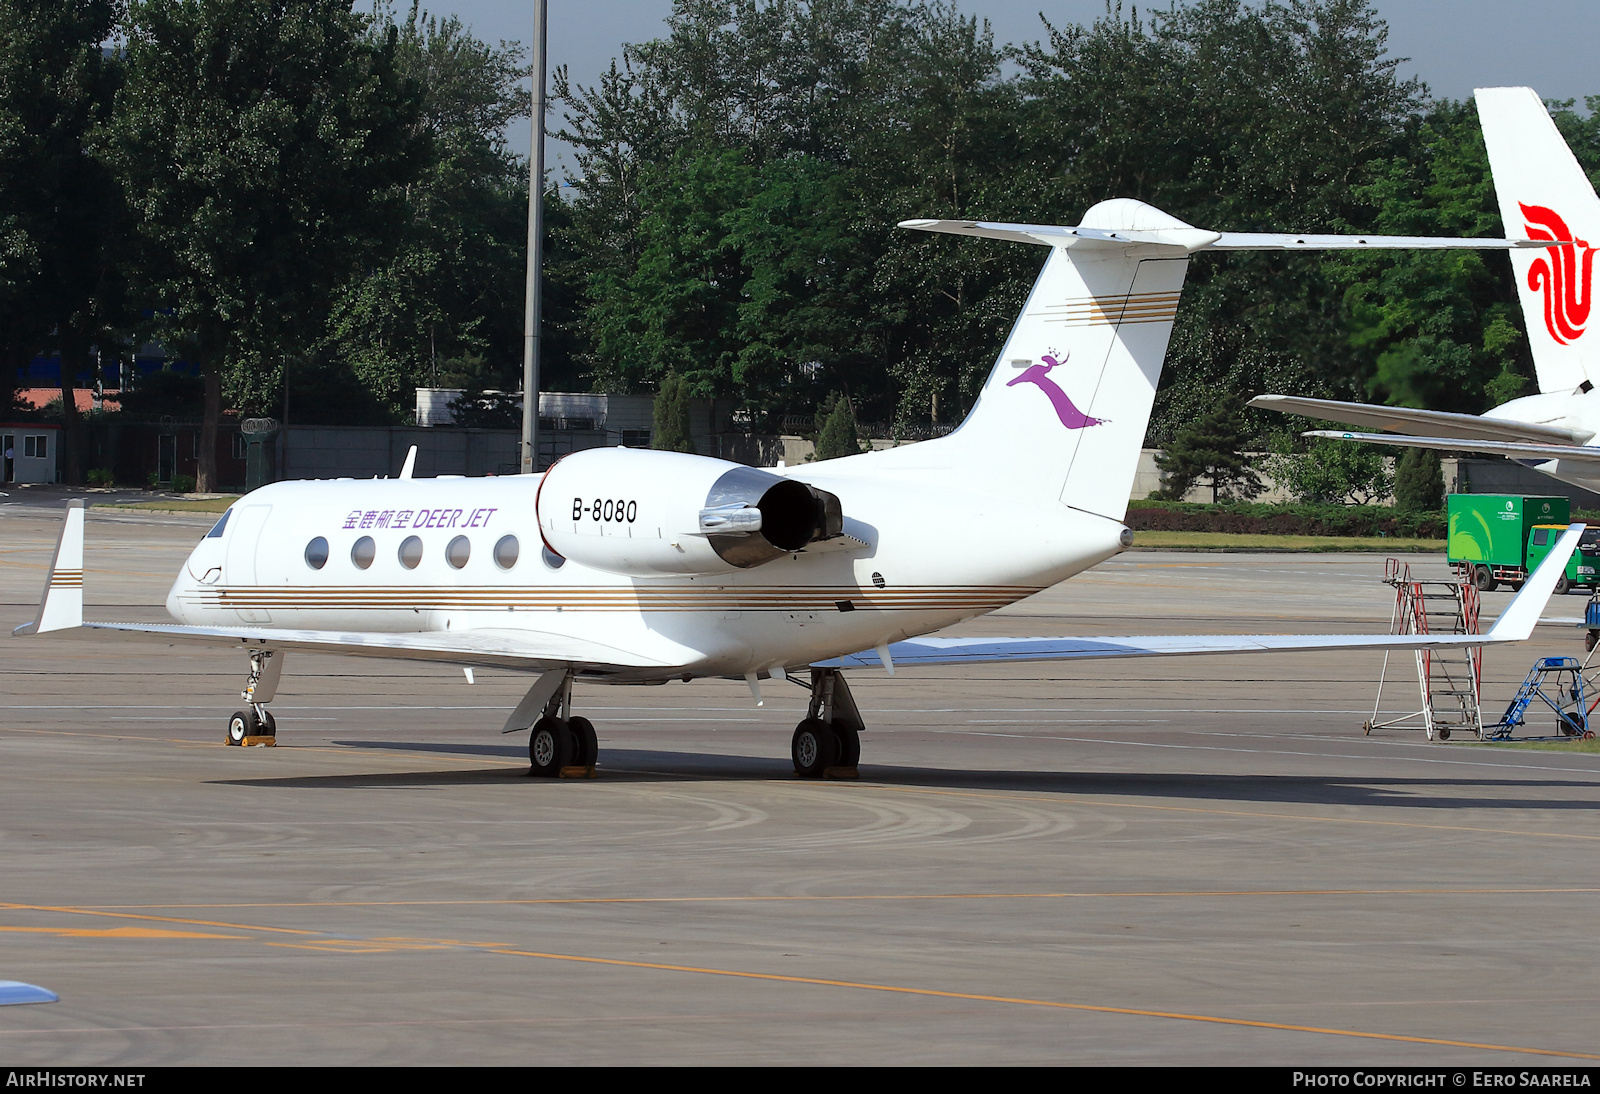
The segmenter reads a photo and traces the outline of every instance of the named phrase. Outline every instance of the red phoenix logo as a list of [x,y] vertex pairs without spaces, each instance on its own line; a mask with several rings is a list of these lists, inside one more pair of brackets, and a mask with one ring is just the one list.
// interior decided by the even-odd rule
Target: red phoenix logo
[[[1551,336],[1560,344],[1567,344],[1583,335],[1591,305],[1591,275],[1595,249],[1582,240],[1575,240],[1566,223],[1552,209],[1518,203],[1527,224],[1525,230],[1531,240],[1574,240],[1548,249],[1530,267],[1528,283],[1530,288],[1543,294],[1545,323]],[[1581,274],[1578,268],[1579,260],[1575,248],[1582,249]]]

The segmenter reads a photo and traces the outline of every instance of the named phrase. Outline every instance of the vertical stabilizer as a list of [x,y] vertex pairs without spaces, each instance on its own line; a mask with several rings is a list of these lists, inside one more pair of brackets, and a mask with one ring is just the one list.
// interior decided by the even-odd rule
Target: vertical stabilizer
[[15,635],[30,635],[80,627],[83,621],[83,559],[85,507],[82,499],[68,501],[65,521],[47,579],[46,585],[35,620],[15,629]]
[[[1509,249],[1534,269],[1561,248],[1521,238],[1504,239],[1221,232],[1198,228],[1135,199],[1111,199],[1091,207],[1077,226],[947,220],[906,220],[901,227],[1048,246],[1049,255],[970,415],[952,436],[929,444],[964,486],[1032,505],[1062,504],[1120,522],[1125,513],[1191,253],[1242,250]],[[1587,263],[1584,258],[1583,314],[1587,316]],[[1595,197],[1584,183],[1590,206]]]
[[1513,250],[1510,255],[1541,392],[1570,392],[1600,375],[1600,335],[1589,332],[1595,250],[1587,241],[1600,240],[1600,200],[1534,90],[1525,87],[1476,89],[1475,95],[1506,235],[1510,238],[1572,240],[1569,244],[1541,250]]
[[[1187,267],[1188,253],[1182,247],[1065,236],[1033,238],[1032,242],[1049,242],[1051,252],[969,418],[954,437],[962,446],[962,465],[982,478],[987,490],[1039,503],[1057,502],[1120,521],[1125,513]],[[1189,226],[1141,202],[1117,198],[1089,209],[1080,228],[1107,234],[1121,230],[1197,232]]]

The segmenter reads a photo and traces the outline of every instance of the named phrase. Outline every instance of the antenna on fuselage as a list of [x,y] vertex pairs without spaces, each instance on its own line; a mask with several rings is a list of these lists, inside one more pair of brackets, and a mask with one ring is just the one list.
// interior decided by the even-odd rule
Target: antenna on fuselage
[[398,478],[404,480],[408,480],[413,478],[413,472],[417,455],[418,449],[417,445],[411,445],[399,474]]

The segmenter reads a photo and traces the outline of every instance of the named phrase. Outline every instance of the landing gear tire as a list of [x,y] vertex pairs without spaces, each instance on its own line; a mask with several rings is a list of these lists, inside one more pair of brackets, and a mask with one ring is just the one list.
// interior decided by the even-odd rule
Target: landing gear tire
[[1497,581],[1488,567],[1480,565],[1474,568],[1472,575],[1472,583],[1481,592],[1493,591],[1497,586]]
[[532,728],[530,733],[529,752],[532,775],[553,778],[558,776],[562,768],[572,764],[575,750],[575,738],[568,724],[560,719],[552,717],[542,717]]
[[247,711],[236,711],[228,720],[225,743],[232,746],[242,746],[247,737],[256,735],[257,727],[257,721],[253,712]]
[[596,731],[591,721],[581,716],[571,718],[567,724],[574,738],[575,747],[572,762],[575,766],[592,767],[597,763],[598,744]]
[[797,726],[791,741],[791,756],[796,774],[805,778],[820,778],[827,769],[838,764],[842,745],[838,735],[827,723],[815,718],[808,718]]
[[834,725],[833,730],[840,742],[840,751],[836,766],[846,768],[856,768],[859,763],[861,748],[859,733],[856,729]]

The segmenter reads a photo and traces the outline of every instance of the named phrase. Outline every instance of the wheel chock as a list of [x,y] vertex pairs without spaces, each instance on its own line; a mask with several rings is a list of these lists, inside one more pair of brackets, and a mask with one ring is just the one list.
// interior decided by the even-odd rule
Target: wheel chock
[[240,744],[244,747],[274,747],[276,743],[276,739],[274,735],[254,735],[244,737]]
[[597,777],[595,765],[569,765],[561,768],[558,774],[558,778],[569,779],[593,779]]
[[823,777],[827,779],[846,780],[856,780],[860,778],[857,766],[851,765],[840,765],[826,768],[823,773]]

